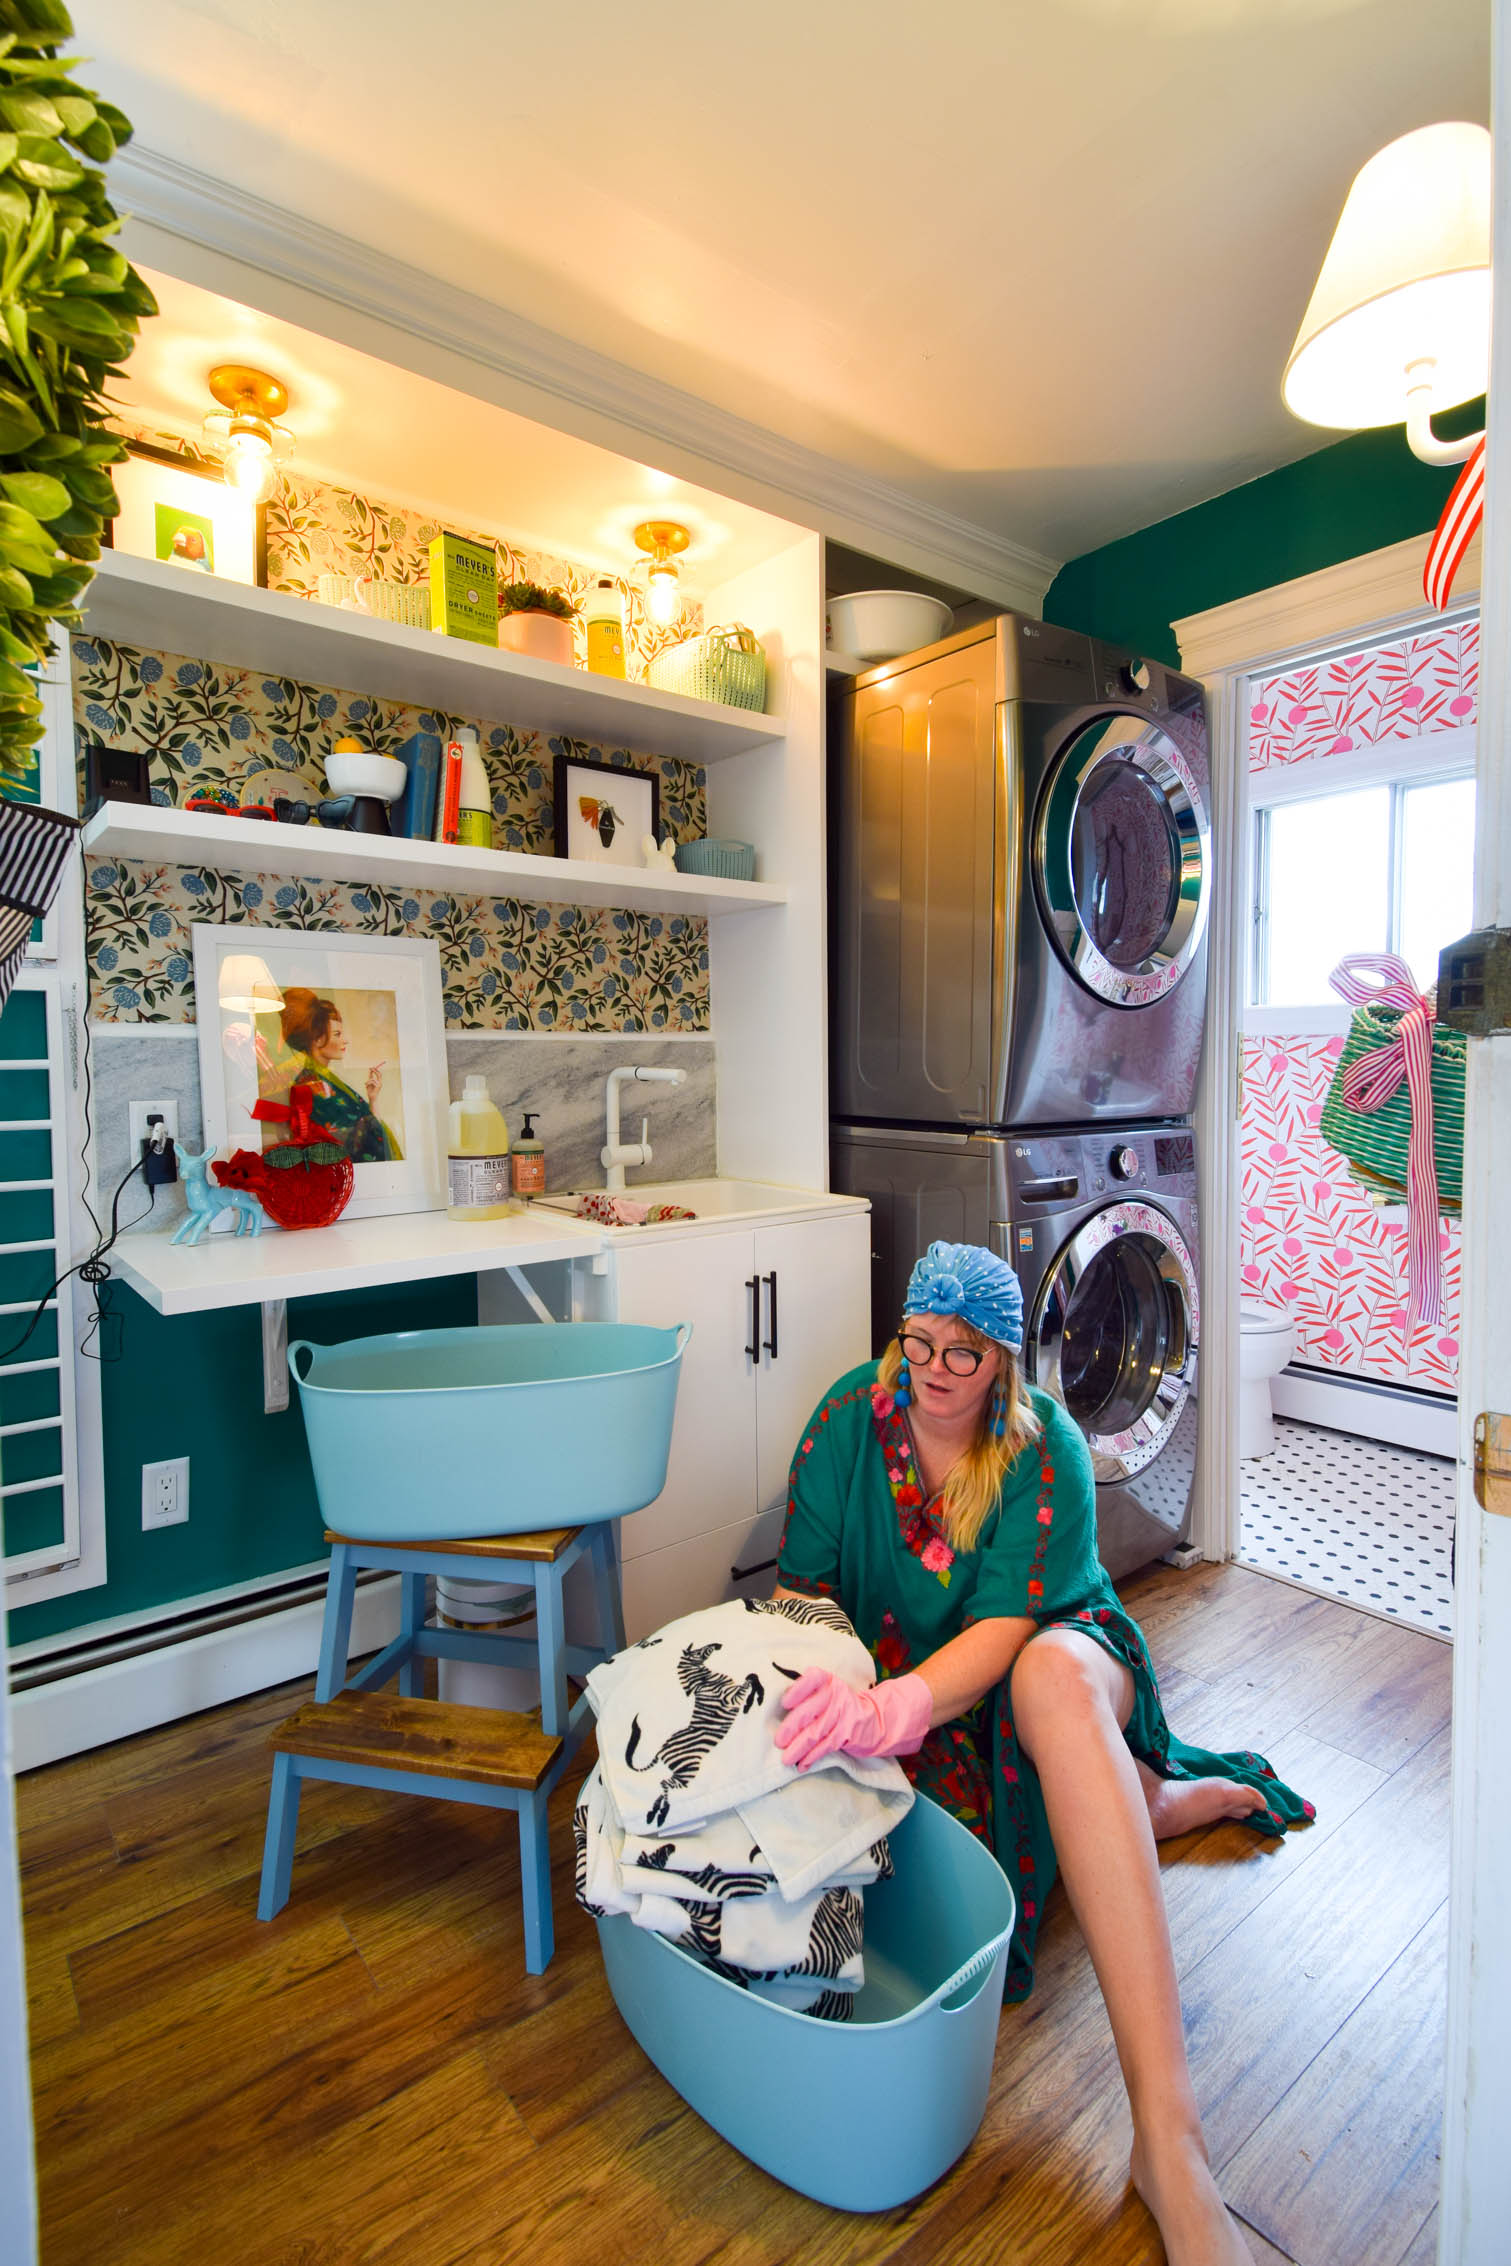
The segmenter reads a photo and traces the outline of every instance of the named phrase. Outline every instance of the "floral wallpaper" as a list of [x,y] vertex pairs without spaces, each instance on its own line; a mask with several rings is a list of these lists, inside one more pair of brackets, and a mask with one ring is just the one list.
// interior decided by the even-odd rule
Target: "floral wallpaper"
[[[1243,1284],[1247,1295],[1296,1314],[1298,1361],[1381,1380],[1452,1392],[1457,1390],[1461,1228],[1455,1219],[1441,1223],[1444,1320],[1436,1329],[1419,1328],[1406,1338],[1405,1219],[1386,1222],[1320,1131],[1321,1111],[1343,1039],[1291,1034],[1245,1038],[1243,1102],[1240,1119]],[[1475,723],[1480,629],[1477,616],[1255,682],[1251,688],[1250,771],[1261,772],[1275,764],[1320,763],[1379,743],[1426,736]]]
[[1476,711],[1479,637],[1477,616],[1364,650],[1253,681],[1250,690],[1250,772],[1353,752],[1382,742],[1417,737],[1474,723]]
[[[194,920],[238,920],[436,936],[441,942],[447,1019],[455,1028],[630,1030],[708,1028],[707,923],[700,918],[601,911],[272,877],[227,878],[212,871],[87,860],[88,943],[94,1016],[107,1021],[191,1021],[194,1013],[188,926]],[[150,750],[153,800],[176,807],[198,790],[231,785],[246,802],[276,793],[321,796],[324,750],[348,729],[387,753],[420,727],[446,734],[470,720],[80,636],[72,641],[75,717],[78,736]],[[706,831],[705,777],[699,766],[478,722],[477,728],[492,789],[495,845],[506,849],[552,855],[552,759],[558,751],[660,774],[662,826],[683,841]]]
[[1244,1090],[1240,1125],[1242,1281],[1245,1295],[1295,1314],[1298,1360],[1311,1365],[1453,1393],[1457,1389],[1461,1230],[1455,1219],[1441,1225],[1443,1320],[1437,1327],[1406,1331],[1406,1233],[1404,1217],[1386,1222],[1320,1131],[1321,1112],[1343,1043],[1341,1037],[1248,1037],[1243,1042]]

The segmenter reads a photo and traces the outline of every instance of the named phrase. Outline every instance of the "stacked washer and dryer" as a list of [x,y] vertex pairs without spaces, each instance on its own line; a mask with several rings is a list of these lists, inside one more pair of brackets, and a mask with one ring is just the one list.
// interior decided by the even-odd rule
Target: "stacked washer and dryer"
[[857,677],[843,701],[831,783],[833,1000],[831,1174],[836,1189],[870,1198],[873,1224],[873,1335],[878,1352],[895,1330],[911,1263],[933,1238],[990,1244],[1013,1262],[1024,1288],[1026,1376],[1064,1402],[1091,1445],[1102,1560],[1116,1576],[1167,1552],[1187,1536],[1195,1465],[1199,1329],[1196,1157],[1190,1119],[1202,1039],[1211,872],[1209,743],[1201,688],[1158,665],[1040,622],[1007,615]]

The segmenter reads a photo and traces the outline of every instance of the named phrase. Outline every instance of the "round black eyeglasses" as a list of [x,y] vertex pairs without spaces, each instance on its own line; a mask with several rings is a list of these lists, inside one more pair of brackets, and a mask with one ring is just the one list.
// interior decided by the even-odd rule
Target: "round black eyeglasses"
[[899,1332],[899,1343],[904,1357],[911,1367],[927,1368],[937,1356],[948,1372],[961,1377],[973,1375],[986,1357],[983,1350],[956,1343],[941,1348],[932,1341],[919,1335]]

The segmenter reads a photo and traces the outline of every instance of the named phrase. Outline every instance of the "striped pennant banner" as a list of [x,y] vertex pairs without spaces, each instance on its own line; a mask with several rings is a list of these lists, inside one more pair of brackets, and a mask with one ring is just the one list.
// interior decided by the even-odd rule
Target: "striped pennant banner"
[[56,896],[80,824],[74,817],[39,806],[0,798],[0,1010],[4,1006],[24,958],[33,920],[45,916]]
[[1481,434],[1458,476],[1431,540],[1424,565],[1423,586],[1427,602],[1439,611],[1447,607],[1455,577],[1483,518],[1486,435]]

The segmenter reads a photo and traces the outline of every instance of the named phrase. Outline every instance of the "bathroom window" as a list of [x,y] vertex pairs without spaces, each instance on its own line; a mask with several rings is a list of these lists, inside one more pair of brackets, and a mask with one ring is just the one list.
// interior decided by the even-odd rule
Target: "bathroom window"
[[1293,796],[1256,810],[1251,1001],[1263,1007],[1339,1005],[1328,983],[1329,971],[1350,951],[1391,951],[1407,960],[1421,989],[1435,983],[1440,948],[1471,928],[1475,785],[1471,770],[1350,787],[1342,792]]

